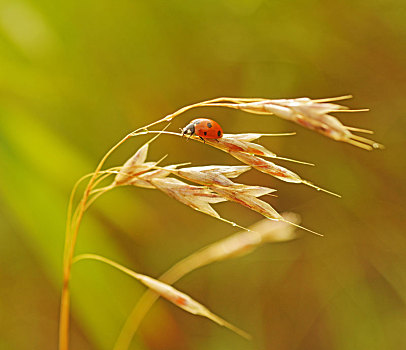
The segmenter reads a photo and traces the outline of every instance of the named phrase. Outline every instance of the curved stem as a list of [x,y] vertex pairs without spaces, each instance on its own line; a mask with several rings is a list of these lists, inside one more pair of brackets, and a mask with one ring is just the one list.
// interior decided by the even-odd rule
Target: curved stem
[[209,100],[186,106],[162,118],[143,127],[139,128],[127,135],[116,144],[106,153],[97,166],[88,183],[78,207],[77,216],[71,229],[72,224],[71,219],[73,198],[77,188],[77,185],[74,186],[68,208],[68,215],[65,236],[63,268],[63,284],[62,288],[60,309],[59,330],[59,350],[69,350],[69,306],[70,302],[69,283],[71,273],[72,259],[79,229],[84,212],[87,206],[87,202],[98,175],[107,158],[122,144],[130,138],[139,134],[153,126],[166,121],[171,121],[173,118],[190,109],[202,106],[208,106],[214,102],[238,100],[230,98],[218,98]]
[[[90,193],[98,175],[107,158],[109,157],[111,153],[132,136],[132,134],[128,134],[107,152],[98,165],[89,181],[79,205],[79,209],[75,224],[72,233],[70,229],[69,216],[66,231],[66,237],[64,250],[63,275],[63,284],[61,298],[59,328],[59,350],[69,350],[69,306],[70,302],[69,283],[71,273],[72,259],[80,225]],[[69,210],[70,215],[72,205],[70,201]],[[73,194],[70,199],[73,200]],[[74,189],[76,190],[77,185]]]
[[[160,297],[157,293],[150,289],[147,289],[139,300],[124,324],[114,346],[113,350],[126,350],[129,348],[130,344],[142,321],[155,302]],[[171,285],[173,284],[188,273],[196,269],[209,263],[200,259],[200,251],[199,251],[181,260],[159,277],[159,280],[168,284]]]

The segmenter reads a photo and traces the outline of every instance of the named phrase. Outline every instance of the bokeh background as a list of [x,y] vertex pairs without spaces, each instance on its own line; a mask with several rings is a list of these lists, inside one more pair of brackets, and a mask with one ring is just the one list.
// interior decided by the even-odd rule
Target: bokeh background
[[[262,139],[261,143],[282,156],[314,162],[316,167],[280,163],[319,185],[344,195],[342,200],[300,185],[287,184],[250,170],[241,181],[278,188],[279,197],[270,200],[278,210],[299,212],[305,226],[326,234],[323,239],[307,234],[295,242],[265,246],[249,256],[208,266],[185,277],[175,285],[254,336],[251,343],[203,318],[193,317],[161,299],[149,313],[131,349],[341,349],[401,349],[406,347],[406,212],[405,101],[406,89],[406,8],[403,0],[333,1],[222,0],[166,1],[96,1],[0,0],[0,350],[56,349],[65,216],[70,189],[79,177],[93,170],[105,152],[126,133],[188,104],[219,96],[285,98],[306,96],[316,98],[353,94],[348,106],[372,108],[369,113],[341,114],[343,123],[375,130],[374,139],[386,145],[386,150],[369,152],[339,143],[277,118],[256,116],[237,111],[216,109],[192,111],[176,120],[170,128],[177,130],[196,116],[209,115],[221,123],[226,132],[298,132],[294,137]],[[235,232],[234,228],[194,211],[156,191],[122,187],[103,196],[86,215],[79,237],[77,252],[96,252],[152,276],[158,276],[175,262],[199,248]],[[83,262],[73,267],[72,350],[110,350],[122,325],[144,288],[128,277],[99,262]],[[196,164],[238,164],[226,154],[199,144],[164,135],[151,146],[150,159],[158,159],[168,152],[167,163],[190,161]],[[261,217],[233,204],[222,204],[216,207],[226,217],[248,226]],[[121,165],[147,138],[132,139],[111,157],[108,166]]]

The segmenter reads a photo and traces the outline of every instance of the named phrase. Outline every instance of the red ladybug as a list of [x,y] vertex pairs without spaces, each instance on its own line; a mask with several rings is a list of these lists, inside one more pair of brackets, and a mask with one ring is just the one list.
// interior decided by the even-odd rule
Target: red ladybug
[[187,126],[182,129],[182,136],[186,134],[190,134],[189,138],[193,135],[199,136],[203,141],[206,139],[220,139],[223,135],[223,131],[218,123],[210,119],[202,118],[198,118],[200,119],[195,119],[190,122]]

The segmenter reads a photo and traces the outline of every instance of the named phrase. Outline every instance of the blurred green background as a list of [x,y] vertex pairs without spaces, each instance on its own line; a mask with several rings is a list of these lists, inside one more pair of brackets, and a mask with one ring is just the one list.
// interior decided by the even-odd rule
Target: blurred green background
[[[196,116],[209,115],[221,123],[225,132],[298,132],[294,137],[262,139],[261,143],[282,156],[314,162],[316,167],[280,163],[319,185],[344,195],[341,200],[305,186],[284,183],[251,170],[240,181],[277,188],[279,197],[270,200],[279,211],[293,211],[302,215],[303,225],[325,234],[325,239],[309,235],[289,244],[267,245],[249,256],[208,266],[179,281],[176,286],[254,336],[251,343],[203,318],[194,317],[162,300],[151,310],[131,349],[370,349],[397,349],[406,348],[406,253],[405,220],[406,122],[404,106],[406,91],[406,8],[403,0],[323,1],[220,0],[214,1],[105,1],[0,0],[0,350],[56,349],[65,216],[69,193],[76,179],[93,170],[105,152],[126,133],[188,104],[219,96],[286,98],[305,96],[319,98],[351,93],[356,97],[347,104],[355,108],[371,107],[371,112],[339,116],[345,124],[375,130],[374,139],[386,145],[386,150],[369,152],[339,143],[277,118],[256,116],[237,111],[216,109],[190,111],[171,125],[174,131]],[[155,278],[180,259],[199,248],[235,232],[234,228],[194,211],[156,191],[122,187],[102,197],[86,215],[78,240],[77,252],[97,252]],[[82,262],[74,267],[72,283],[72,349],[111,350],[121,326],[144,288],[128,277],[98,262]],[[164,135],[152,145],[149,159],[158,159],[168,152],[167,164],[188,161],[196,165],[238,163],[228,155],[200,144]],[[216,206],[223,216],[248,226],[261,217],[236,205],[226,204]],[[108,166],[121,165],[147,138],[132,139],[111,157]]]

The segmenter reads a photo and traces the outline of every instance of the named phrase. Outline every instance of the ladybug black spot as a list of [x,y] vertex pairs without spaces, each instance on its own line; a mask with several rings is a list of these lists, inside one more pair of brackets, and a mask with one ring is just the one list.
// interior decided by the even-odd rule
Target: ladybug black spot
[[221,135],[221,131],[219,129],[217,133],[218,137],[222,136]]
[[213,127],[212,126],[212,125],[209,121],[207,124],[208,129],[209,128]]
[[207,132],[204,132],[205,137],[207,134]]

